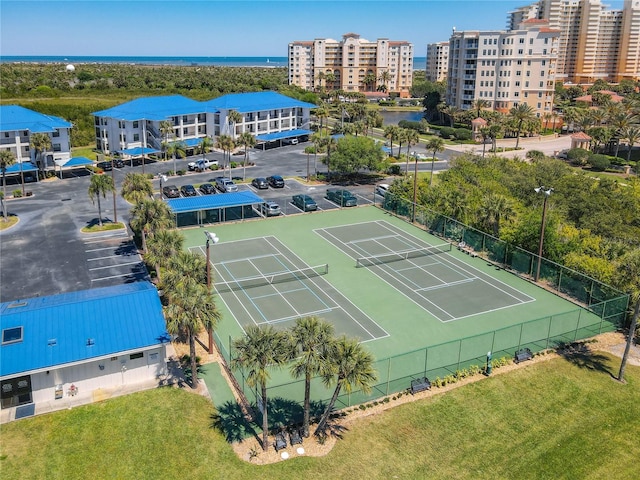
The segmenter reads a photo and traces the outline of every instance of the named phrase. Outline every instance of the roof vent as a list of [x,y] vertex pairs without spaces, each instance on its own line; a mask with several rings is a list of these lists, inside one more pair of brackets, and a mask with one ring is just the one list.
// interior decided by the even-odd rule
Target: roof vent
[[88,338],[86,342],[86,346],[93,346],[95,344],[95,340],[91,338]]
[[24,302],[15,302],[8,305],[7,308],[14,308],[27,306],[27,302],[23,301]]
[[53,338],[54,339],[49,339],[47,343],[48,346],[56,346],[57,344],[57,339]]

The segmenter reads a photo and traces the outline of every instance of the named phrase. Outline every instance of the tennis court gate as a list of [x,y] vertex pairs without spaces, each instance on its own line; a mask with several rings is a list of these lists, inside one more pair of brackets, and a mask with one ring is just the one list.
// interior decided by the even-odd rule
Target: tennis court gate
[[622,326],[627,313],[629,295],[593,278],[533,253],[527,251],[423,206],[413,204],[410,200],[387,193],[382,206],[383,209],[396,215],[409,223],[421,225],[431,234],[450,241],[459,242],[463,241],[485,259],[500,267],[529,281],[533,280],[540,261],[540,271],[539,280],[549,289],[575,304],[587,309],[598,315],[603,321]]
[[[378,376],[378,381],[369,394],[357,391],[339,396],[336,405],[336,410],[372,401],[407,390],[414,379],[426,376],[433,382],[437,378],[444,379],[450,376],[456,377],[473,366],[483,369],[486,365],[487,353],[491,352],[493,360],[503,357],[513,358],[516,351],[526,347],[535,353],[594,336],[605,331],[613,331],[617,328],[613,323],[604,321],[593,322],[593,316],[580,307],[566,312],[524,322],[488,332],[418,349],[375,361],[374,367]],[[304,380],[293,379],[289,382],[282,382],[278,384],[269,384],[267,390],[269,400],[280,397],[303,405],[302,394],[304,390]],[[259,390],[247,386],[243,371],[231,370],[237,386],[251,405],[259,411],[260,399]],[[215,331],[214,338],[219,350],[229,365],[232,355],[232,339],[228,338],[228,345],[224,345]],[[327,392],[327,398],[311,400],[325,405],[329,402],[332,391],[331,387]],[[300,394],[300,398],[290,398],[292,390]],[[281,371],[289,371],[286,365]],[[314,381],[321,382],[317,377]]]

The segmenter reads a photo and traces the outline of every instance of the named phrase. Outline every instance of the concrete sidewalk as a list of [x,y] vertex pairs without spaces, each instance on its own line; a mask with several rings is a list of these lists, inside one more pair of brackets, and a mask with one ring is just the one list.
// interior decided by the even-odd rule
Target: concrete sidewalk
[[[497,147],[498,151],[495,155],[504,157],[526,159],[526,153],[532,150],[540,151],[549,156],[553,156],[559,152],[566,149],[570,149],[571,145],[571,139],[569,135],[562,135],[558,136],[552,135],[547,136],[523,137],[519,139],[519,149],[504,152],[500,152],[500,148],[514,148],[516,144],[516,138],[501,139],[497,140]],[[446,149],[452,151],[463,153],[469,153],[482,155],[483,148],[482,144],[477,145],[464,144],[460,145],[447,145]],[[492,147],[488,144],[484,155],[494,155],[494,153],[488,151]]]

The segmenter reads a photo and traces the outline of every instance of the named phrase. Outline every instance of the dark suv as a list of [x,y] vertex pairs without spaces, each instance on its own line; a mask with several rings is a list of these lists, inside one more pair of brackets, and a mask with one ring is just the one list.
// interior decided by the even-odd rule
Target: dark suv
[[347,190],[339,189],[328,189],[326,192],[326,198],[331,201],[343,207],[349,207],[357,205],[357,199],[352,193]]
[[277,175],[275,175],[267,177],[267,181],[270,186],[274,188],[284,188],[284,180],[281,176]]
[[314,211],[318,208],[316,203],[311,197],[307,195],[300,194],[292,196],[292,203],[297,207],[303,211]]
[[173,185],[167,185],[169,186],[164,186],[162,190],[163,195],[167,198],[177,198],[180,196],[180,192],[177,186]]
[[197,194],[196,190],[193,185],[189,184],[188,184],[181,187],[180,186],[180,191],[182,195],[182,196],[186,197],[197,196]]

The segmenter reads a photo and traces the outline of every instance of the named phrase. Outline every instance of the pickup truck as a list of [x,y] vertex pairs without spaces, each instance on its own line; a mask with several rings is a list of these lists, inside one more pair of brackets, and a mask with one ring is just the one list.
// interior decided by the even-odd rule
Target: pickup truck
[[213,166],[218,166],[218,160],[201,159],[196,161],[188,163],[188,169],[191,171],[203,171]]
[[216,188],[220,191],[224,193],[237,192],[238,188],[231,179],[222,177],[215,178]]

